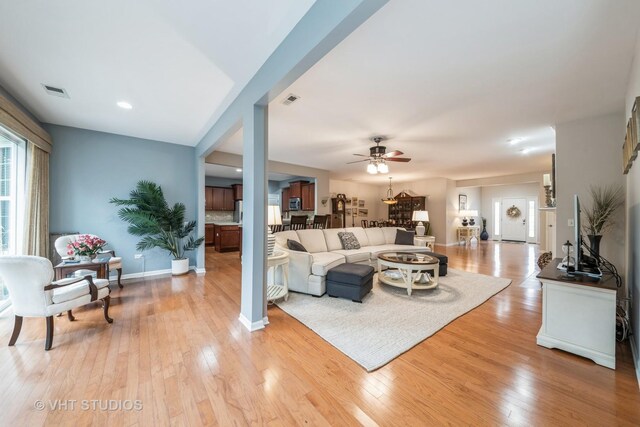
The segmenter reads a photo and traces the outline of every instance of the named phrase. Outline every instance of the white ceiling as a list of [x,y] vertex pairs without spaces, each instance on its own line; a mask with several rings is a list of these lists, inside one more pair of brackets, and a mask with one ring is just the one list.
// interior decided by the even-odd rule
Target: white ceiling
[[[189,0],[187,4],[170,0],[110,0],[106,2],[79,0],[40,0],[18,1],[3,0],[0,4],[0,84],[28,106],[41,121],[189,145],[195,145],[310,7],[315,0]],[[47,95],[40,83],[62,87],[68,91],[70,99]],[[129,112],[118,108],[115,103],[124,99],[134,106]]]
[[[205,166],[205,176],[215,177],[219,178],[236,179],[242,179],[243,177],[242,170],[238,171],[238,168],[218,164],[206,163]],[[269,172],[268,175],[268,180],[273,181],[283,181],[295,178],[297,176],[285,174]]]
[[[390,2],[339,45],[282,94],[295,93],[302,98],[290,106],[284,106],[279,98],[269,106],[269,159],[330,170],[335,178],[386,184],[388,177],[366,175],[365,164],[345,165],[356,157],[351,153],[367,154],[371,136],[381,134],[391,136],[386,147],[400,150],[414,159],[408,164],[389,164],[396,183],[423,177],[464,179],[548,170],[555,143],[554,124],[622,110],[640,16],[640,2],[633,0],[540,0],[536,1],[478,0],[441,1],[404,0]],[[220,151],[242,153],[240,132],[219,147]],[[512,137],[524,137],[524,141],[512,147],[506,142]],[[526,156],[519,151],[524,147],[532,150]]]

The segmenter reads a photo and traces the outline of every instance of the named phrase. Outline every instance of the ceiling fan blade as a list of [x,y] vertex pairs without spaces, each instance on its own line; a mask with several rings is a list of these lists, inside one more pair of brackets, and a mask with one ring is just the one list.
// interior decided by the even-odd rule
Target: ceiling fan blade
[[385,158],[385,161],[404,162],[408,162],[411,161],[411,158],[410,158],[392,157],[390,158]]
[[368,155],[356,154],[352,154],[355,156],[368,157],[370,156]]
[[395,151],[392,151],[383,155],[382,157],[386,159],[402,155],[405,154],[402,152],[397,150],[393,150]]
[[367,159],[360,160],[349,162],[345,163],[347,164],[350,164],[362,162],[367,162],[371,160],[367,158]]

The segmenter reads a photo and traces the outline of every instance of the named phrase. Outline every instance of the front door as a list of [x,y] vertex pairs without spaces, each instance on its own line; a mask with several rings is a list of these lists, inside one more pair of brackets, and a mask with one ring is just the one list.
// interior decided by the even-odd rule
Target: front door
[[520,241],[525,242],[527,234],[527,216],[527,201],[523,198],[504,198],[502,201],[502,211],[501,215],[502,231],[502,240]]

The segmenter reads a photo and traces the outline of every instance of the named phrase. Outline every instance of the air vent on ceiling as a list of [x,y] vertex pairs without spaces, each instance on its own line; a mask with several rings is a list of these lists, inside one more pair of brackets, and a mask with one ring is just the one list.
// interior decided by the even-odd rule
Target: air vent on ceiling
[[43,87],[47,93],[51,95],[65,98],[69,98],[69,96],[65,89],[49,85],[43,84],[42,85]]
[[289,94],[283,101],[284,106],[285,105],[289,105],[301,98],[298,96],[293,94]]

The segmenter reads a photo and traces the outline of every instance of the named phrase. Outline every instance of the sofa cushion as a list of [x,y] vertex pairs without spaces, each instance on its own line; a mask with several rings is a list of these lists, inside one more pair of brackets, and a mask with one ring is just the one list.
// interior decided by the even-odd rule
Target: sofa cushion
[[299,242],[299,239],[297,234],[296,231],[284,231],[280,232],[274,233],[274,235],[276,239],[276,245],[283,248],[287,248],[287,240],[293,240]]
[[323,230],[319,229],[310,229],[308,230],[300,230],[296,231],[299,240],[307,250],[310,253],[327,252],[328,250],[324,236]]
[[360,227],[349,227],[344,229],[345,232],[351,232],[355,235],[359,242],[361,247],[368,246],[370,245],[369,240],[366,233],[364,228]]
[[302,252],[307,252],[306,248],[299,242],[288,238],[287,243],[287,247],[292,250]]
[[338,235],[342,243],[343,249],[347,250],[360,249],[361,245],[355,235],[351,232],[339,232]]
[[343,232],[346,231],[342,228],[334,228],[330,229],[324,229],[323,231],[328,251],[343,250],[342,244],[338,235],[339,232]]
[[369,247],[357,249],[351,250],[337,250],[332,252],[343,255],[348,263],[356,263],[365,261],[369,261],[371,255]]
[[325,276],[330,269],[341,264],[345,263],[345,257],[340,254],[332,252],[318,252],[312,254],[313,261],[312,263],[311,270],[312,274],[320,276]]
[[415,235],[415,232],[413,231],[397,230],[396,235],[395,244],[405,245],[409,245],[413,246],[414,239]]
[[369,241],[369,245],[373,246],[385,244],[385,237],[382,228],[373,227],[375,228],[368,228],[364,229]]
[[396,233],[399,228],[397,227],[383,227],[382,230],[385,237],[385,244],[393,244],[395,243]]

